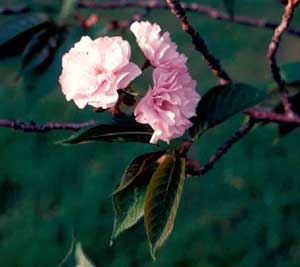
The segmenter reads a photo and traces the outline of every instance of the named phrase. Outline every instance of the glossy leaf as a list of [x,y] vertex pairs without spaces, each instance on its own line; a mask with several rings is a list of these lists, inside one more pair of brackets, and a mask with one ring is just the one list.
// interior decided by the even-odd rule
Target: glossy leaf
[[267,95],[263,90],[254,87],[246,84],[240,83],[231,83],[214,87],[207,92],[203,97],[199,103],[197,109],[197,117],[194,117],[193,120],[194,126],[190,130],[191,136],[196,137],[201,131],[214,126],[221,123],[228,118],[236,114],[261,102],[266,99]]
[[144,125],[136,123],[131,125],[117,124],[113,123],[111,124],[101,124],[85,129],[65,140],[63,140],[59,143],[66,144],[78,144],[95,141],[110,142],[134,142],[149,143],[150,139],[152,135],[152,130]]
[[113,194],[112,198],[115,214],[114,228],[111,240],[112,241],[121,233],[134,225],[143,217],[144,213],[144,202],[146,193],[146,189],[152,175],[155,170],[157,163],[156,164],[157,159],[163,155],[164,151],[157,151],[159,152],[150,153],[142,155],[136,158],[130,163],[123,176],[120,184]]
[[300,62],[294,62],[292,63],[285,64],[281,67],[281,71],[283,79],[285,80],[287,84],[291,85],[292,84],[300,84]]
[[183,187],[185,175],[185,159],[177,157],[173,155],[166,154],[163,159],[160,159],[160,164],[154,173],[147,188],[145,203],[145,213],[144,217],[146,230],[150,246],[151,255],[155,260],[155,253],[157,249],[163,245],[172,231]]

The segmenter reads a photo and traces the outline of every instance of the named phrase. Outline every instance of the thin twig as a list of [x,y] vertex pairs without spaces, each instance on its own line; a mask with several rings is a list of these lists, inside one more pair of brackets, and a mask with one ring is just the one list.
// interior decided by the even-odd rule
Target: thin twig
[[290,103],[288,99],[288,91],[285,85],[285,82],[280,73],[280,69],[277,62],[276,57],[279,47],[282,36],[289,26],[291,22],[296,6],[296,4],[291,3],[294,2],[290,0],[288,5],[285,6],[285,10],[280,25],[275,29],[268,51],[268,57],[273,77],[278,86],[280,90],[281,96],[281,100],[285,111],[289,116],[293,116],[293,114]]
[[293,118],[284,114],[280,114],[269,111],[262,110],[253,108],[248,110],[244,111],[244,114],[248,115],[250,118],[249,122],[248,122],[237,131],[225,142],[224,142],[210,158],[207,164],[197,170],[193,172],[193,176],[201,176],[205,174],[212,169],[215,163],[236,143],[243,138],[246,134],[250,132],[250,131],[256,123],[263,122],[276,123],[280,124],[283,123],[288,124],[294,126],[300,126],[300,118]]
[[132,23],[135,21],[141,21],[145,19],[150,13],[150,8],[147,8],[147,7],[143,9],[142,12],[137,13],[133,15],[130,19],[124,20],[113,20],[107,24],[110,31],[120,30],[123,32],[127,31]]
[[201,176],[213,168],[214,164],[224,155],[225,155],[228,150],[236,143],[240,140],[252,129],[255,124],[254,120],[251,119],[237,131],[225,142],[220,146],[217,150],[210,158],[207,164],[204,165],[201,169],[199,173]]
[[92,120],[82,123],[64,123],[52,122],[48,122],[44,124],[36,124],[35,122],[31,121],[27,123],[20,121],[14,120],[0,119],[0,127],[6,128],[10,128],[15,130],[19,130],[25,132],[45,133],[54,130],[64,130],[77,131],[83,128],[89,127],[96,124],[97,122],[98,121]]
[[180,1],[176,0],[166,0],[169,6],[172,13],[177,17],[181,24],[183,31],[190,35],[192,38],[192,40],[196,50],[200,51],[204,58],[207,62],[209,66],[209,67],[213,73],[219,80],[221,84],[225,84],[231,80],[229,76],[222,68],[220,64],[218,59],[215,58],[209,50],[205,42],[197,31],[192,27],[187,18],[184,8],[181,6]]
[[252,108],[254,109],[249,109],[243,112],[247,115],[249,116],[257,122],[265,122],[278,123],[278,124],[282,123],[286,123],[297,126],[300,126],[300,118],[288,116],[287,114],[281,114],[269,111],[262,110]]
[[16,7],[0,7],[0,15],[12,15],[23,14],[31,11],[31,9],[27,6],[20,6]]
[[[232,17],[225,13],[213,8],[209,6],[196,3],[182,3],[182,7],[187,11],[193,12],[207,16],[212,19],[225,21],[230,23],[234,23],[252,27],[260,28],[264,28],[268,29],[273,30],[278,26],[278,23],[269,21],[265,19],[256,18],[247,16],[234,16]],[[124,1],[117,1],[97,2],[89,0],[79,0],[77,5],[81,8],[113,9],[118,8],[136,7],[154,9],[169,9],[168,5],[164,2],[156,0],[142,1],[134,1],[130,0]],[[295,36],[300,37],[300,29],[288,28],[287,33]]]

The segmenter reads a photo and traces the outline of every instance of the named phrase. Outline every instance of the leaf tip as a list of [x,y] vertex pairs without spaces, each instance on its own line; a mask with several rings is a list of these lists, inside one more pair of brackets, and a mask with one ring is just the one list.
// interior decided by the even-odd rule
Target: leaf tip
[[151,244],[150,245],[150,253],[151,257],[154,262],[156,261],[156,257],[155,252],[156,254],[156,247]]

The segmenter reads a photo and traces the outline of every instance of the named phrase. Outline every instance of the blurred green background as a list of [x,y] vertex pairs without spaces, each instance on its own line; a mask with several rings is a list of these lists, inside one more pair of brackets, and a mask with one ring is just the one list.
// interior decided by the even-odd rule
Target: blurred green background
[[[111,248],[109,243],[113,222],[113,211],[111,201],[111,192],[118,183],[126,166],[136,156],[154,149],[149,145],[97,143],[65,147],[54,144],[57,140],[70,136],[69,132],[53,132],[45,134],[28,134],[0,128],[0,266],[11,267],[49,267],[58,266],[70,247],[73,229],[76,239],[82,243],[85,252],[97,267],[146,267],[150,266],[175,267],[195,266],[208,267],[251,267],[258,266],[287,267],[300,266],[300,183],[299,130],[295,131],[283,138],[278,138],[277,127],[273,124],[255,129],[216,164],[215,168],[202,178],[195,177],[187,179],[173,233],[154,263],[150,257],[143,224],[139,224],[121,236]],[[20,119],[26,121],[33,120],[37,122],[56,121],[72,121],[79,122],[95,118],[100,120],[103,115],[94,113],[90,107],[80,111],[73,103],[66,102],[57,83],[59,68],[49,70],[55,76],[48,78],[35,78],[30,82],[44,92],[51,88],[51,81],[56,87],[42,97],[36,97],[34,89],[17,76],[20,60],[16,58],[0,62],[0,118]],[[265,54],[272,34],[270,30],[253,28],[212,20],[199,14],[189,14],[192,23],[205,39],[215,55],[220,58],[224,66],[234,79],[256,85],[269,84],[271,78]],[[170,31],[180,50],[189,57],[189,65],[193,78],[198,81],[198,90],[201,94],[217,83],[199,53],[194,51],[188,36],[181,31],[178,22],[168,11],[151,11],[146,20],[159,23],[164,31]],[[204,163],[214,151],[243,121],[243,116],[237,116],[205,134],[193,148],[189,156]],[[236,2],[236,14],[267,18],[277,21],[281,18],[282,6],[276,0],[241,0]],[[292,36],[285,36],[279,54],[279,62],[300,61],[300,40]],[[20,4],[30,4],[36,10],[56,15],[61,5],[60,1],[0,0],[0,6],[12,6]],[[95,11],[101,18],[94,31],[102,32],[104,24],[113,18],[125,19],[139,9],[105,10],[85,10],[80,11],[85,16]],[[137,50],[132,35],[128,32],[123,36],[133,44],[133,61],[142,64],[141,52]],[[199,2],[224,10],[221,0],[204,0]],[[300,27],[300,19],[297,13],[293,25]],[[0,23],[13,17],[0,16]],[[141,86],[150,82],[140,81]],[[121,33],[115,32],[107,34],[117,35]]]

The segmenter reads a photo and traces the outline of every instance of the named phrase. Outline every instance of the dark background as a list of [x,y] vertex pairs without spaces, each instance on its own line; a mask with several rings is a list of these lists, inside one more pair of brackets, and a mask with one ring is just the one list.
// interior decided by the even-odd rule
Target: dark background
[[[256,266],[291,267],[300,265],[300,183],[299,130],[295,131],[283,138],[279,138],[276,125],[267,125],[255,129],[216,164],[215,168],[203,177],[187,178],[173,233],[154,263],[151,259],[143,225],[139,224],[120,237],[112,248],[108,247],[113,223],[113,211],[111,203],[111,192],[119,181],[126,166],[132,158],[153,149],[150,145],[96,143],[67,147],[56,145],[55,141],[70,136],[69,132],[53,132],[45,134],[27,134],[0,128],[0,265],[4,267],[57,267],[69,249],[73,230],[76,237],[82,244],[85,252],[98,267],[156,266],[169,267],[199,266],[204,267],[252,267]],[[252,28],[213,20],[198,14],[189,14],[191,22],[207,41],[208,45],[234,79],[256,85],[269,85],[271,78],[266,57],[266,51],[272,34],[270,30]],[[20,59],[3,60],[0,69],[0,118],[32,120],[39,122],[54,121],[74,121],[79,122],[95,118],[100,119],[102,115],[93,113],[91,108],[80,110],[72,103],[66,102],[57,83],[59,68],[49,69],[55,77],[32,80],[36,86],[50,92],[38,98],[33,88],[28,86],[23,79],[16,79]],[[198,81],[198,90],[201,95],[217,83],[199,53],[193,50],[189,37],[180,30],[178,21],[167,11],[155,10],[146,20],[159,23],[164,31],[170,31],[180,50],[189,57],[189,65],[193,78]],[[193,148],[190,155],[204,163],[222,141],[226,139],[243,121],[243,116],[237,116],[205,134]],[[280,21],[282,7],[277,0],[239,0],[236,5],[236,13]],[[283,40],[279,55],[279,62],[300,61],[300,39],[286,35]],[[38,10],[56,16],[61,1],[24,1],[0,0],[0,6],[12,6],[16,4],[29,4]],[[101,19],[95,30],[101,32],[106,22],[113,18],[125,19],[139,9],[95,11]],[[142,64],[141,52],[137,48],[129,31],[123,36],[133,44],[133,61]],[[224,10],[221,0],[204,0],[199,2]],[[300,27],[298,11],[293,25]],[[96,10],[82,10],[84,16]],[[0,16],[0,22],[7,20],[8,16]],[[150,82],[140,81],[141,86]],[[53,90],[49,81],[56,85]]]

